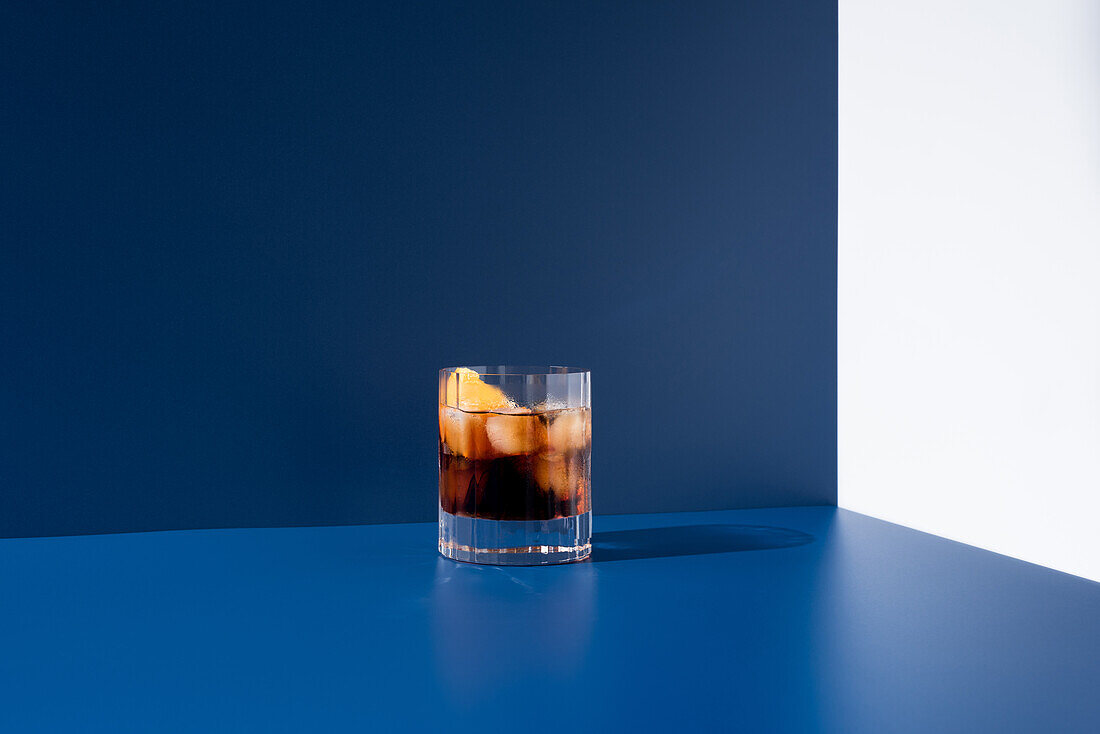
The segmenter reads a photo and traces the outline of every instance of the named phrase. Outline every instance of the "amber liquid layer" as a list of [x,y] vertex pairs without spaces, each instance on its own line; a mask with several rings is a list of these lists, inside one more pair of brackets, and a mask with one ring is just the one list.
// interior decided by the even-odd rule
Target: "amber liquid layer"
[[542,455],[507,456],[490,459],[469,459],[447,453],[441,444],[440,451],[440,502],[443,510],[452,514],[483,519],[510,520],[545,520],[588,512],[589,498],[587,452],[577,451],[550,456]]

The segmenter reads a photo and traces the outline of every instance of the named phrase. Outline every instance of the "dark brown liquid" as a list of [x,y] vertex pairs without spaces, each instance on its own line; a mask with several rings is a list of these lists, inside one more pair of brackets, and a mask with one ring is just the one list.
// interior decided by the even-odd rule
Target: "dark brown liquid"
[[492,520],[547,520],[584,513],[590,509],[589,474],[588,464],[590,453],[588,449],[549,454],[526,454],[485,459],[471,459],[449,453],[445,444],[441,442],[439,454],[440,472],[440,499],[442,510],[453,514]]

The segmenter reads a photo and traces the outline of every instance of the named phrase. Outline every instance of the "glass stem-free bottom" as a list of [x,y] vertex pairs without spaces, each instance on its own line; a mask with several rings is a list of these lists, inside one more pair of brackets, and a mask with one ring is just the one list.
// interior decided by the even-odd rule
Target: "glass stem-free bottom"
[[516,521],[479,519],[449,513],[439,509],[439,550],[442,555],[457,561],[501,565],[540,565],[570,562],[587,558],[591,552],[591,512],[548,520]]

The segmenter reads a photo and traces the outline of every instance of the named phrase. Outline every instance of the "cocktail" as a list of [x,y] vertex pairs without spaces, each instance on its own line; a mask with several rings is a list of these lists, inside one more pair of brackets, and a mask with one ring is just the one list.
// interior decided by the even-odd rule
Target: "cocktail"
[[591,552],[591,499],[590,476],[591,446],[590,372],[566,367],[479,366],[443,369],[439,376],[439,552],[458,561],[511,565],[532,565],[567,562],[586,558]]

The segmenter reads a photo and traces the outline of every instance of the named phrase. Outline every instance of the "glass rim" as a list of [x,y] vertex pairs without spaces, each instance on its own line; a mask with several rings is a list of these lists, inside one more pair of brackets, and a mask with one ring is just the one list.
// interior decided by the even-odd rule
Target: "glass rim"
[[439,370],[440,376],[453,374],[460,368],[470,369],[476,372],[480,376],[497,376],[501,377],[514,376],[546,376],[569,375],[581,375],[590,374],[590,369],[557,365],[501,365],[464,365],[444,368]]

